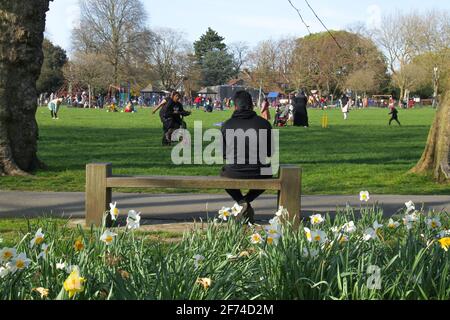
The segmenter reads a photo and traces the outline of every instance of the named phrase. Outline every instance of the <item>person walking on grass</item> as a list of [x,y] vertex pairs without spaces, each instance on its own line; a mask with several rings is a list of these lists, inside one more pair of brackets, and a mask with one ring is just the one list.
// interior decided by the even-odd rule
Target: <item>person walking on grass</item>
[[270,104],[267,98],[265,98],[261,105],[261,117],[268,121],[270,121],[271,117],[270,116],[270,108],[269,110]]
[[399,123],[398,115],[398,111],[395,107],[394,105],[391,109],[391,112],[388,114],[391,115],[391,119],[389,121],[389,126],[391,125],[392,121],[396,121],[400,127],[401,125],[400,121]]
[[341,110],[344,116],[344,120],[347,120],[348,118],[349,111],[350,105],[350,101],[349,97],[345,94],[343,94],[340,100],[341,100]]
[[63,98],[59,98],[52,100],[48,103],[48,107],[51,112],[52,119],[54,120],[58,120],[58,114],[59,108],[63,101]]
[[[255,111],[251,95],[246,91],[238,91],[234,98],[236,109],[231,118],[223,124],[222,128],[223,142],[223,154],[226,165],[222,169],[221,176],[234,179],[265,179],[272,178],[272,175],[261,174],[264,167],[267,171],[271,171],[270,165],[262,163],[267,159],[260,160],[260,147],[263,153],[265,144],[267,157],[272,157],[272,126],[267,120],[257,115]],[[244,219],[244,222],[254,223],[254,219],[255,213],[251,205],[266,190],[250,190],[245,196],[240,189],[228,189],[226,191],[236,203],[243,207],[237,219]],[[251,135],[255,141],[252,140]]]

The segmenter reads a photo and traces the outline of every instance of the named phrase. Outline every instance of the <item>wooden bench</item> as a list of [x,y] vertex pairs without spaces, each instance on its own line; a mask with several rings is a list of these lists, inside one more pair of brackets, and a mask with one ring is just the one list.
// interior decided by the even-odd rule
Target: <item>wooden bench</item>
[[280,173],[278,178],[268,179],[254,179],[250,180],[240,179],[233,179],[209,176],[205,177],[199,176],[116,176],[112,174],[112,164],[108,163],[95,163],[87,165],[86,172],[86,224],[89,226],[101,226],[105,212],[109,210],[109,205],[112,201],[112,188],[181,188],[204,189],[253,189],[278,190],[278,205],[287,209],[290,215],[288,218],[298,224],[301,206],[301,170],[298,166],[286,165],[280,166]]

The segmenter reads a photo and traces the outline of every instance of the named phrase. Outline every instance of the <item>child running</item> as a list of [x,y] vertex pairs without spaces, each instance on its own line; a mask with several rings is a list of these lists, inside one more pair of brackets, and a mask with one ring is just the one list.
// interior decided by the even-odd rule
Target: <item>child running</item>
[[401,124],[398,119],[398,111],[395,107],[396,106],[391,107],[391,112],[388,114],[391,115],[391,118],[389,122],[389,125],[391,125],[392,121],[396,121],[400,127],[401,125]]

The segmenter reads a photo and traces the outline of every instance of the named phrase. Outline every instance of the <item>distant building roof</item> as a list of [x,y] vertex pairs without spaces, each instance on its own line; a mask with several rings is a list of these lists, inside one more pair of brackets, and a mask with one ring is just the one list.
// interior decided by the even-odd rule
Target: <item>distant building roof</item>
[[280,94],[279,92],[270,92],[267,97],[270,98],[278,98]]

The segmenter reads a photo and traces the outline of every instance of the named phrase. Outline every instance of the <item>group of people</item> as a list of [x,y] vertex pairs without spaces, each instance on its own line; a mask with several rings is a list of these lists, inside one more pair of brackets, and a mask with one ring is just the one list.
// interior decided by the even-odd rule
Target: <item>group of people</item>
[[[277,127],[281,127],[285,126],[289,123],[294,126],[298,126],[306,128],[310,127],[309,126],[309,121],[307,109],[308,102],[308,98],[303,89],[296,95],[291,99],[286,102],[276,104],[275,109],[275,118],[272,124]],[[270,103],[267,98],[262,102],[260,111],[263,118],[269,121],[271,120],[270,109]]]

